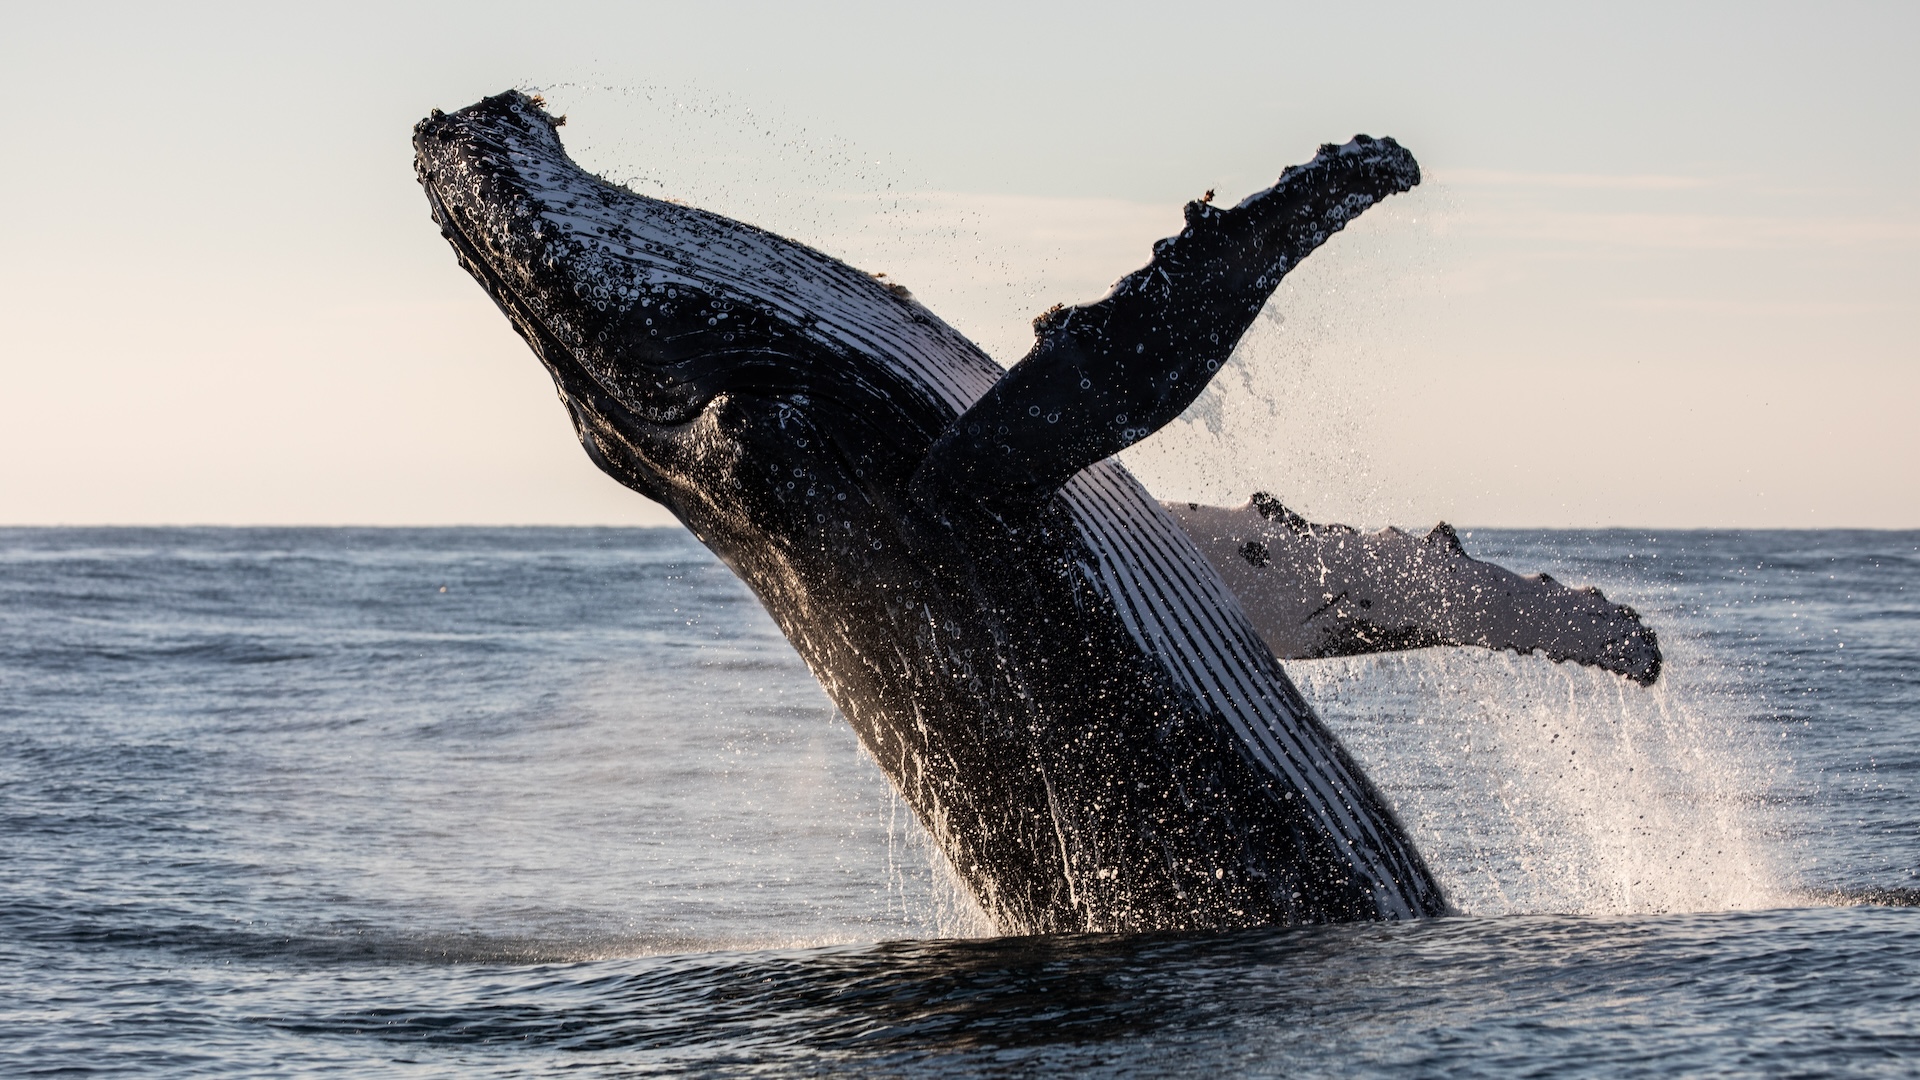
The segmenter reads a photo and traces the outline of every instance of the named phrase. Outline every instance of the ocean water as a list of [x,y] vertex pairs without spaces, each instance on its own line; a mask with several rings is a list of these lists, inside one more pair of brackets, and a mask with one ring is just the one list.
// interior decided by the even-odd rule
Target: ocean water
[[1654,689],[1538,658],[1450,649],[1288,666],[1413,830],[1461,913],[1428,922],[1196,934],[994,939],[752,596],[680,530],[0,529],[0,1074],[489,1075],[694,1073],[1436,1075],[1914,1075],[1920,1059],[1920,532],[1473,532],[1468,550],[1523,571],[1547,570],[1636,605],[1661,633],[1670,665]]

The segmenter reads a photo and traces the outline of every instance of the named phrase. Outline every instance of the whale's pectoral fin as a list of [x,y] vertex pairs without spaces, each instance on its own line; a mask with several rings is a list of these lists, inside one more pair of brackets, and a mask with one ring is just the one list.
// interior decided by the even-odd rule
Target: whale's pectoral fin
[[1632,608],[1611,603],[1595,588],[1570,588],[1543,574],[1524,576],[1468,556],[1454,531],[1443,523],[1422,537],[1391,528],[1367,535],[1344,526],[1313,525],[1261,492],[1246,507],[1223,508],[1176,502],[1165,504],[1220,573],[1276,656],[1299,659],[1358,654],[1439,645],[1473,645],[1525,653],[1539,650],[1555,661],[1571,660],[1612,671],[1647,686],[1657,681],[1663,661],[1657,639]]
[[1227,210],[1201,200],[1185,206],[1186,226],[1179,235],[1157,242],[1149,265],[1121,279],[1105,299],[1086,305],[1056,308],[1037,319],[1035,348],[939,437],[914,475],[913,492],[921,501],[970,500],[1003,517],[1036,510],[1078,471],[1146,437],[1181,414],[1221,367],[1285,274],[1369,205],[1420,182],[1414,157],[1391,140],[1360,136],[1343,146],[1325,145],[1310,163],[1288,168],[1277,183]]

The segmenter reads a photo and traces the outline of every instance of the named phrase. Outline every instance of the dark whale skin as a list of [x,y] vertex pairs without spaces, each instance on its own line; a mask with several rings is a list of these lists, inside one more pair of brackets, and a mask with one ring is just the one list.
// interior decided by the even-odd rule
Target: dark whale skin
[[[755,592],[1002,933],[1132,931],[1428,916],[1446,910],[1441,890],[1390,809],[1293,686],[1210,565],[1167,514],[1109,454],[1170,420],[1198,393],[1287,268],[1376,198],[1418,182],[1417,165],[1388,139],[1332,147],[1232,211],[1192,203],[1188,228],[1099,304],[1049,313],[1034,353],[1010,374],[903,292],[811,249],[719,215],[636,195],[575,167],[538,101],[512,91],[416,125],[416,169],[442,233],[550,372],[589,457],[618,481],[666,506]],[[1090,402],[1121,420],[1070,419],[1071,437],[1049,441],[1046,415]],[[1184,295],[1197,272],[1218,303]],[[1284,228],[1256,221],[1286,197]],[[1167,370],[1192,372],[1174,390]]]

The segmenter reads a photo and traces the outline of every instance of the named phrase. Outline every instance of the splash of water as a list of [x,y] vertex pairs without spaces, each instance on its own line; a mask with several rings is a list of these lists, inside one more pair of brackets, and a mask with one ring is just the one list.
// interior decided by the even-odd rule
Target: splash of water
[[[1770,793],[1779,788],[1781,767],[1758,736],[1740,725],[1738,699],[1685,673],[1686,646],[1681,642],[1679,673],[1646,690],[1607,673],[1536,658],[1455,648],[1294,663],[1288,669],[1395,806],[1459,911],[1477,916],[1552,913],[1619,915],[1770,908],[1807,902],[1780,863],[1780,830]],[[911,936],[986,937],[995,929],[904,802],[893,794],[889,828],[889,914]]]
[[1792,894],[1776,861],[1770,798],[1776,767],[1734,716],[1735,705],[1688,679],[1684,652],[1660,685],[1645,691],[1609,674],[1535,658],[1456,649],[1291,664],[1294,675],[1398,809],[1458,908],[1473,915],[1557,912],[1605,915],[1760,908],[1790,903]]
[[890,786],[886,787],[889,802],[888,833],[888,915],[897,917],[907,936],[918,938],[986,938],[998,934],[993,921],[978,904],[967,885],[928,831],[919,824],[910,805]]

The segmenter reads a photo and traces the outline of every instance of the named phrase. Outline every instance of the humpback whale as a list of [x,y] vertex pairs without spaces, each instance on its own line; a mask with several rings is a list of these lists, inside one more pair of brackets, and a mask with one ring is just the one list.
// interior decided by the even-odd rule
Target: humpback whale
[[1447,909],[1441,888],[1386,802],[1297,690],[1213,560],[1112,455],[1172,421],[1199,394],[1288,271],[1368,206],[1420,182],[1415,158],[1389,138],[1332,144],[1231,208],[1200,199],[1185,206],[1185,227],[1099,301],[1042,314],[1031,353],[1007,371],[905,292],[811,248],[705,210],[644,197],[578,168],[539,99],[510,91],[449,114],[436,110],[414,128],[416,171],[442,235],[547,369],[588,457],[618,482],[662,504],[752,589],[1002,933],[1168,929],[1429,916]]

